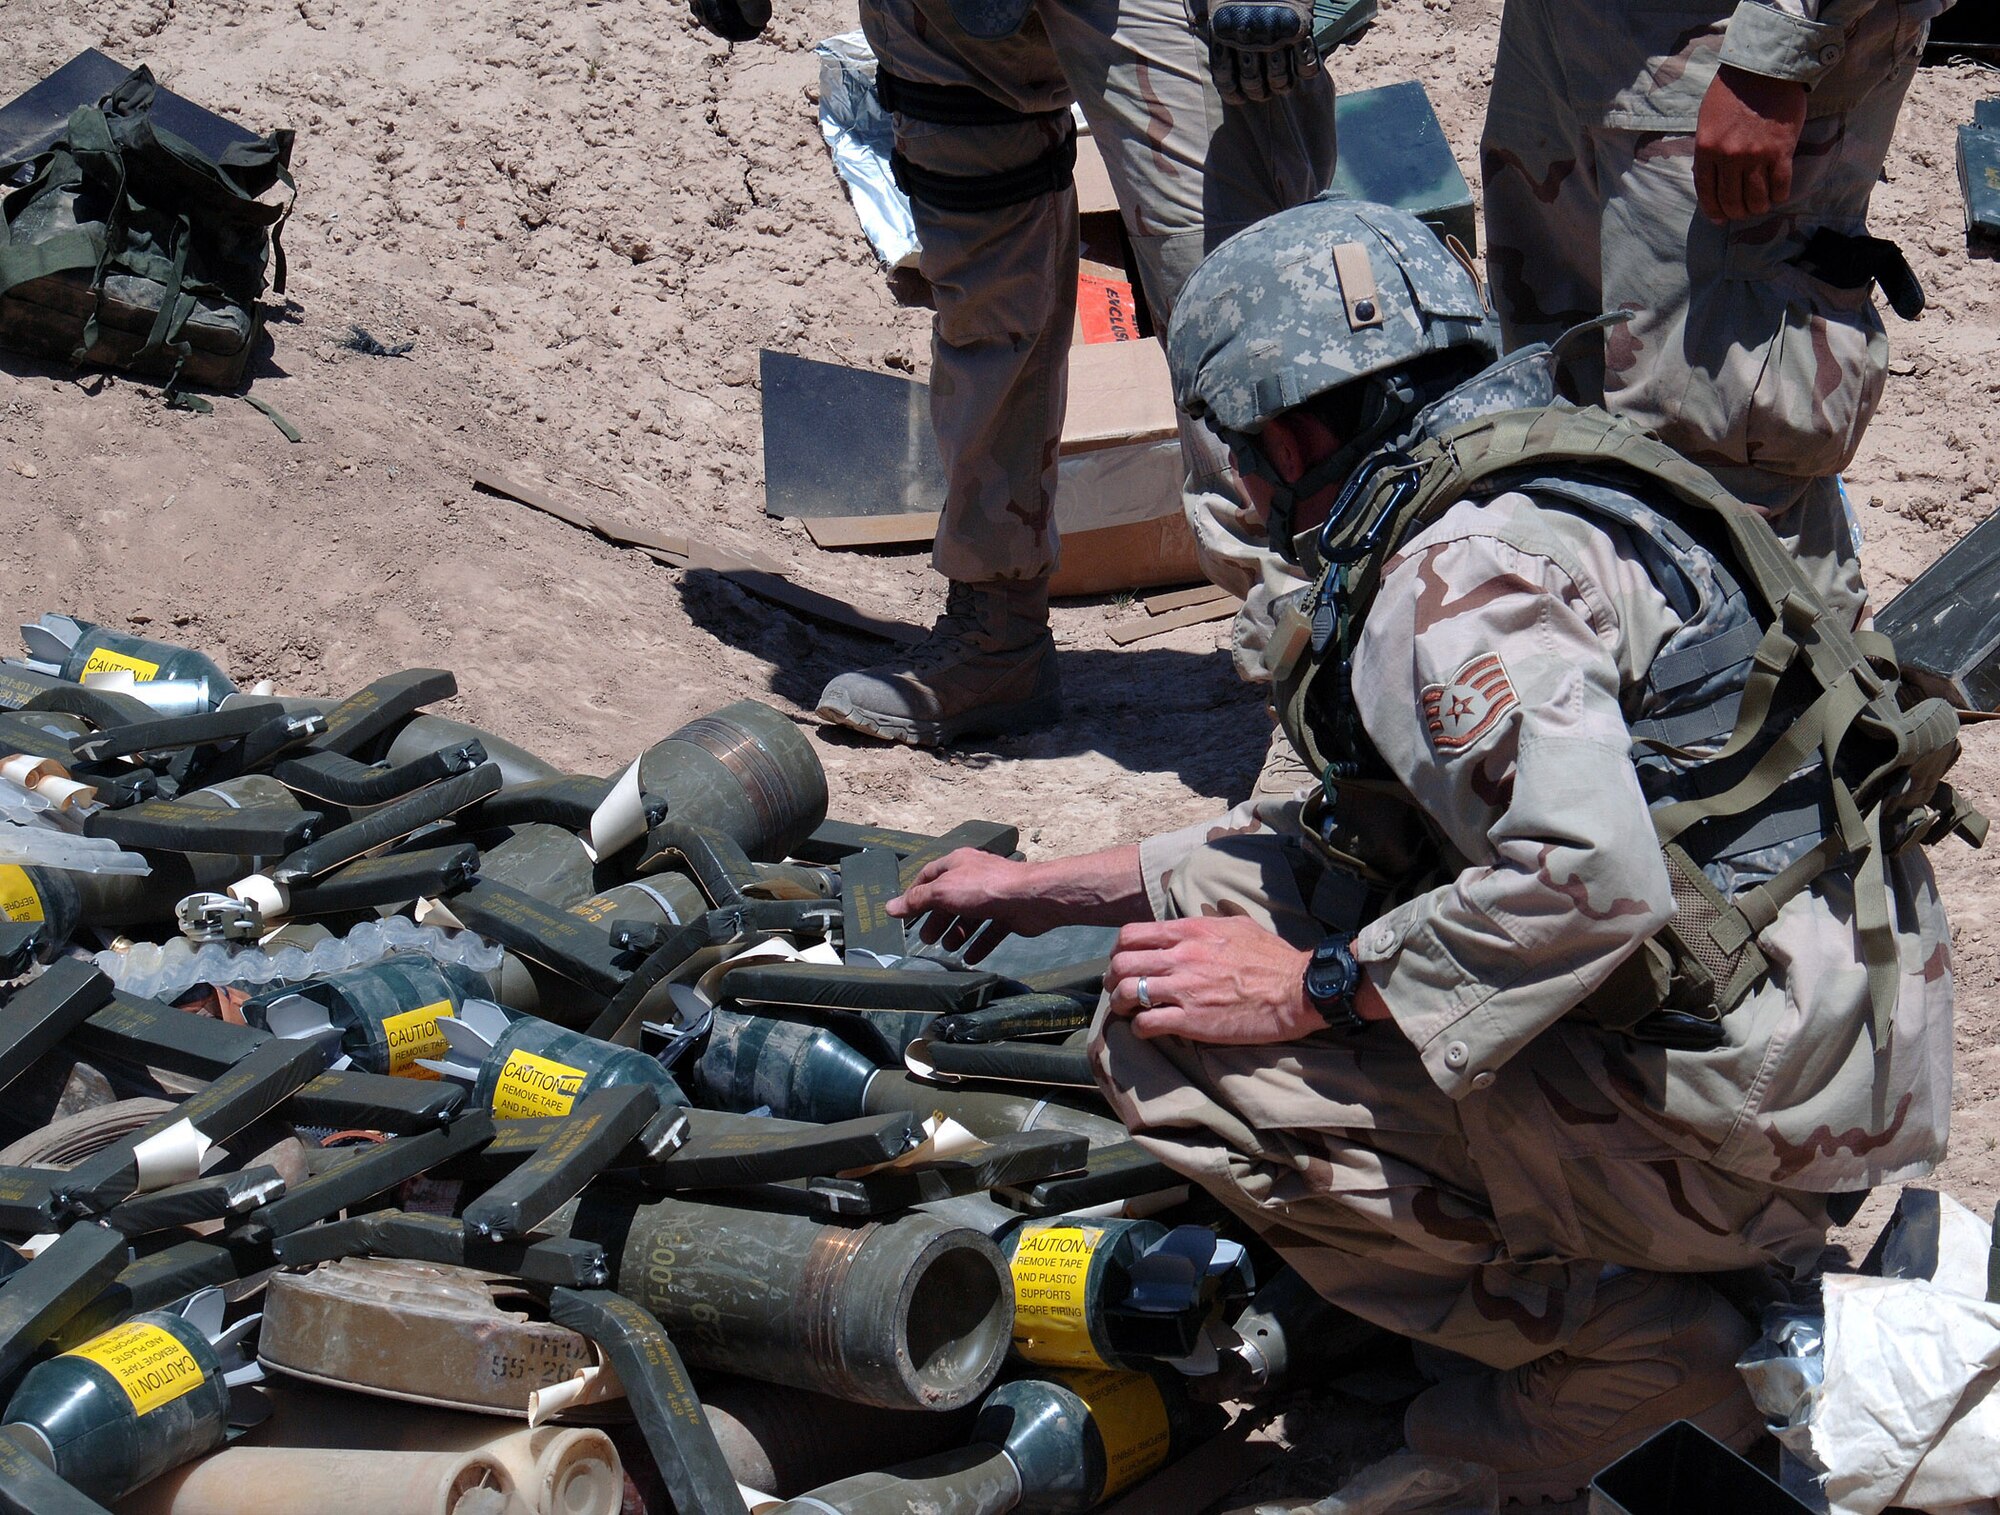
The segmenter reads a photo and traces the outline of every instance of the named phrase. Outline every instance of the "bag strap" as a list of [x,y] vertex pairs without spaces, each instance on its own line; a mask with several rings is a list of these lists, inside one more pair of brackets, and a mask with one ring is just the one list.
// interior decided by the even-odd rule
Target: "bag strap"
[[18,286],[51,275],[85,269],[96,270],[105,256],[102,235],[91,230],[77,228],[39,242],[0,246],[0,297]]

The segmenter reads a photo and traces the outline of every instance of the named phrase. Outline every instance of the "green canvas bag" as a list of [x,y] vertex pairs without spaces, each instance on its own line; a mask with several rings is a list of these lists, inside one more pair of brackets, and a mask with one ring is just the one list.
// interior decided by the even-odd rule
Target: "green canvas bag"
[[[279,233],[293,205],[290,131],[232,145],[214,159],[151,121],[156,81],[143,65],[96,105],[77,108],[55,146],[27,163],[33,175],[25,185],[0,193],[0,345],[37,355],[111,367],[165,380],[170,394],[184,382],[225,389],[239,386],[261,323],[260,298],[267,286],[282,294],[286,271]],[[24,165],[0,165],[0,186]]]

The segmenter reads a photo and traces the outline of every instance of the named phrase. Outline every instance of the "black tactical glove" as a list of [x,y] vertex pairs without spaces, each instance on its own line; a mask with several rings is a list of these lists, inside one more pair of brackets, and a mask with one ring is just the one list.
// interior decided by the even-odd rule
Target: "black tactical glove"
[[1291,89],[1318,70],[1321,60],[1313,38],[1313,8],[1310,0],[1223,0],[1211,10],[1209,0],[1187,0],[1192,29],[1208,43],[1211,73],[1222,99],[1229,104],[1266,101]]
[[690,8],[695,18],[702,27],[720,38],[733,42],[744,42],[754,39],[763,31],[771,16],[770,0],[690,0]]

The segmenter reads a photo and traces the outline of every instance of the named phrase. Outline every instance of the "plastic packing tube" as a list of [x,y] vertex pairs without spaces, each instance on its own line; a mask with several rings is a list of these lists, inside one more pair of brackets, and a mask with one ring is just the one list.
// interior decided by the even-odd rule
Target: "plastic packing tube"
[[9,814],[37,814],[55,808],[52,802],[46,797],[25,786],[6,774],[0,772],[0,811]]
[[54,868],[90,874],[125,874],[143,877],[151,872],[149,860],[106,839],[81,837],[43,825],[26,825],[0,817],[0,862]]
[[0,777],[12,783],[30,787],[48,776],[65,776],[66,770],[56,760],[25,753],[18,753],[0,759]]
[[106,950],[95,955],[94,962],[123,991],[140,997],[173,998],[199,982],[217,985],[260,985],[296,981],[369,965],[397,951],[421,951],[441,963],[458,963],[476,972],[489,972],[501,965],[503,949],[472,933],[419,925],[401,916],[360,923],[343,938],[329,938],[306,950],[292,945],[269,952],[254,946],[209,942],[197,949],[183,937],[163,945],[141,942],[122,952]]

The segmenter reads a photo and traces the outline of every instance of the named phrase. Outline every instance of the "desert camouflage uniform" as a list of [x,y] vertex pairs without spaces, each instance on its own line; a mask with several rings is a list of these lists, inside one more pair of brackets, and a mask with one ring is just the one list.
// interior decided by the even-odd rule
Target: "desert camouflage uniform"
[[[1107,165],[1156,324],[1164,330],[1175,296],[1207,251],[1236,230],[1325,189],[1334,168],[1333,86],[1325,70],[1268,104],[1224,108],[1209,78],[1206,45],[1190,31],[1182,0],[1037,0],[1017,34],[992,41],[967,36],[943,0],[862,0],[862,25],[882,66],[900,78],[931,85],[968,86],[1019,112],[1065,112],[1079,102]],[[947,212],[912,197],[922,272],[936,291],[931,411],[946,476],[946,500],[932,560],[939,573],[961,582],[1040,578],[1058,560],[1053,500],[1076,291],[1078,228],[1075,195],[1066,190],[997,209]],[[1063,115],[1004,125],[942,125],[896,114],[897,148],[918,169],[966,178],[1021,168],[1056,145],[1068,126]],[[1191,492],[1229,489],[1225,457],[1202,429],[1183,426]]]
[[[1633,312],[1630,323],[1568,364],[1567,392],[1630,418],[1710,470],[1736,495],[1768,513],[1833,604],[1858,611],[1864,593],[1833,476],[1850,460],[1881,395],[1888,345],[1868,289],[1834,289],[1790,262],[1813,230],[1859,233],[1931,21],[1952,0],[1744,0],[1732,8],[1725,0],[1507,0],[1482,147],[1488,270],[1508,346],[1544,340],[1605,309]],[[1767,214],[1717,227],[1698,212],[1692,160],[1699,105],[1721,62],[1809,87],[1790,199]]]
[[1635,766],[1627,712],[1680,619],[1642,566],[1630,527],[1517,492],[1455,506],[1400,551],[1364,626],[1352,677],[1364,724],[1382,757],[1469,865],[1449,883],[1374,913],[1349,877],[1319,867],[1294,802],[1247,802],[1228,817],[1143,843],[1140,858],[1155,915],[1246,914],[1303,949],[1332,927],[1358,927],[1352,949],[1394,1017],[1354,1037],[1332,1032],[1277,1046],[1237,1047],[1135,1037],[1124,1020],[1101,1020],[1092,1044],[1101,1083],[1138,1141],[1256,1225],[1325,1295],[1377,1324],[1509,1368],[1558,1349],[1588,1315],[1604,1264],[1667,1272],[1810,1266],[1821,1248],[1831,1195],[1923,1174],[1942,1156],[1950,1101],[1951,1003],[1946,927],[1925,860],[1912,848],[1887,864],[1902,976],[1890,1039],[1878,1060],[1846,873],[1833,869],[1788,903],[1758,939],[1773,971],[1725,1020],[1726,1042],[1710,1052],[1679,1052],[1606,1034],[1568,1013],[1671,913],[1672,898]]

